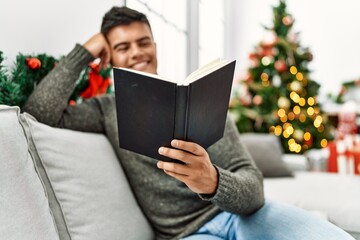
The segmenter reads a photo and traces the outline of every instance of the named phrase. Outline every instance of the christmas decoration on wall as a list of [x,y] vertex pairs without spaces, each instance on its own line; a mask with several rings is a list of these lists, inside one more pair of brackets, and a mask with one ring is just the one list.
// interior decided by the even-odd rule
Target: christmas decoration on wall
[[335,100],[336,103],[343,103],[347,101],[352,100],[358,101],[360,100],[359,96],[360,90],[360,78],[355,80],[345,82],[343,83],[340,91],[338,95]]
[[329,140],[333,139],[332,132],[332,127],[326,115],[322,113],[321,108],[317,100],[317,96],[320,85],[310,78],[308,64],[313,57],[309,49],[301,46],[297,35],[291,31],[294,21],[293,17],[286,11],[286,4],[284,0],[280,0],[279,5],[273,8],[273,27],[264,27],[269,35],[267,39],[259,43],[255,48],[253,52],[249,54],[250,66],[245,77],[239,81],[230,103],[230,112],[234,116],[240,132],[268,132],[280,136],[285,152],[290,153],[302,153],[309,149],[326,147]]
[[112,92],[111,72],[112,68],[110,67],[103,69],[100,68],[99,64],[92,62],[94,63],[90,63],[88,67],[84,69],[78,81],[75,89],[69,100],[69,105],[73,105],[86,99],[99,95],[107,94]]
[[[60,59],[44,54],[30,55],[18,54],[14,64],[10,69],[6,69],[3,65],[4,56],[2,51],[0,51],[0,104],[3,104],[11,106],[18,106],[22,108],[29,96],[45,76],[56,66]],[[112,90],[112,86],[110,78],[112,68],[100,69],[98,65],[93,63],[83,70],[77,83],[74,91],[69,100],[69,104],[76,104],[84,99],[96,96],[96,95],[110,93]]]

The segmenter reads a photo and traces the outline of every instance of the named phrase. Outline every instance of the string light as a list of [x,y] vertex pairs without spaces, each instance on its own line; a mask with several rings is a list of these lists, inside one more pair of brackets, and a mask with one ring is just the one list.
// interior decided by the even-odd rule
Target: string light
[[262,80],[262,84],[264,87],[268,87],[270,84],[268,80],[269,80],[269,75],[267,73],[263,72],[260,76],[261,80]]
[[304,123],[306,120],[306,115],[304,114],[300,114],[299,118],[300,122]]
[[314,114],[314,108],[313,107],[309,107],[307,110],[308,115],[311,116]]
[[327,148],[328,141],[326,139],[322,139],[320,143],[321,147],[325,148],[326,146]]
[[297,140],[302,142],[303,140],[303,135],[304,135],[303,131],[299,129],[295,129],[293,135],[293,137]]
[[287,115],[284,115],[284,116],[280,118],[281,122],[283,122],[283,123],[287,122],[287,118],[288,120]]
[[301,110],[299,106],[294,106],[293,111],[295,114],[300,114],[300,113]]
[[293,126],[291,124],[287,122],[287,123],[284,124],[283,127],[284,130],[290,126]]
[[289,145],[289,150],[293,152],[299,153],[301,150],[301,145],[296,143],[295,141],[290,144]]
[[290,136],[291,135],[286,132],[283,132],[283,137],[285,138],[289,138]]
[[306,102],[305,98],[300,98],[299,103],[300,106],[304,106],[306,103]]
[[282,130],[281,126],[277,125],[279,126],[276,126],[274,130],[274,134],[277,136],[280,136],[282,132]]
[[295,66],[291,66],[290,68],[290,72],[294,75],[298,72],[296,67]]
[[313,123],[316,128],[319,128],[322,122],[322,117],[321,116],[317,116],[315,120],[314,119],[314,123]]
[[272,59],[268,56],[266,56],[262,58],[261,61],[264,66],[268,66],[272,61]]
[[312,97],[310,97],[307,99],[308,105],[313,106],[315,103],[315,99]]
[[311,134],[309,132],[305,132],[304,135],[304,139],[305,141],[309,141],[311,138]]
[[294,130],[295,129],[291,126],[290,126],[286,128],[285,132],[289,135],[293,134]]
[[275,126],[271,126],[269,129],[270,134],[271,133],[274,133],[275,129]]
[[317,129],[319,133],[320,131],[320,133],[324,131],[325,127],[324,129],[324,125],[321,124],[318,128],[319,129]]
[[290,145],[295,143],[296,144],[295,140],[292,138],[288,140],[288,144],[290,147]]
[[303,91],[301,90],[303,89],[301,83],[297,81],[293,81],[290,85],[290,89],[297,92]]
[[314,107],[314,112],[315,114],[319,114],[320,112],[320,111],[319,107]]
[[280,108],[278,111],[278,115],[280,118],[286,115],[286,113],[284,109]]
[[300,99],[300,96],[294,91],[293,90],[290,94],[290,98],[296,103],[298,103]]
[[269,77],[267,73],[263,72],[260,77],[262,81],[268,81]]
[[289,112],[288,115],[288,119],[291,121],[295,119],[295,114],[293,112]]
[[304,80],[303,79],[303,74],[300,72],[299,71],[296,75],[296,79],[300,81]]

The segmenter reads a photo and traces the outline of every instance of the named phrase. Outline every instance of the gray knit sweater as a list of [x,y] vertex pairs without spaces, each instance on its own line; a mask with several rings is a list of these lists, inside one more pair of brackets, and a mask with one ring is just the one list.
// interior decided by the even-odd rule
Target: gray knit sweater
[[156,160],[124,150],[119,147],[114,95],[109,95],[93,98],[75,106],[68,106],[68,100],[81,71],[93,58],[89,52],[80,45],[76,45],[74,49],[62,60],[55,69],[46,76],[35,90],[24,107],[24,111],[28,112],[42,122],[52,126],[76,130],[101,133],[105,134],[111,143],[126,174],[139,205],[150,222],[155,232],[157,239],[177,239],[194,232],[222,210],[240,214],[250,214],[260,208],[264,203],[262,176],[240,142],[237,131],[233,123],[228,119],[226,125],[224,137],[207,150],[211,159],[219,174],[218,188],[214,196],[209,196],[196,194],[187,188],[185,184],[167,175],[161,170],[156,167]]

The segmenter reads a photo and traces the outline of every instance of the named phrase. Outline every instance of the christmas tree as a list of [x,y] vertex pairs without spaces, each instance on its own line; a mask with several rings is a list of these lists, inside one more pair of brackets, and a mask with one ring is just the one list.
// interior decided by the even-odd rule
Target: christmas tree
[[328,140],[332,139],[331,125],[326,116],[321,112],[321,108],[317,100],[317,96],[320,85],[310,78],[308,64],[312,59],[312,55],[308,48],[300,46],[298,35],[291,31],[295,20],[286,10],[286,1],[280,0],[279,5],[273,8],[273,27],[264,27],[271,37],[269,41],[261,41],[250,55],[250,66],[245,77],[238,84],[230,103],[230,112],[234,116],[240,132],[257,132],[270,133],[280,136],[284,150],[288,153],[302,153],[308,149],[326,147]]

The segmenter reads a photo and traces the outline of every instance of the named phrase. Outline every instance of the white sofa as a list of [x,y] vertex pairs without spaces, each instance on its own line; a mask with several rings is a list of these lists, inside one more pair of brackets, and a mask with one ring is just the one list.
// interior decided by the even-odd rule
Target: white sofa
[[[73,240],[130,239],[154,239],[153,230],[137,204],[123,171],[108,140],[102,135],[54,128],[38,122],[28,114],[20,114],[19,108],[0,105],[0,239],[34,239],[38,240],[67,239]],[[302,172],[295,173],[295,177],[281,177],[265,178],[265,189],[266,197],[287,202],[320,213],[330,221],[355,235],[360,232],[360,210],[359,177],[347,177],[341,178],[328,174]],[[263,171],[274,171],[269,167]],[[246,143],[252,142],[242,139]]]
[[[298,168],[293,171],[294,177],[276,178],[265,178],[264,183],[264,189],[266,198],[284,202],[303,208],[333,223],[353,235],[356,239],[360,239],[360,176],[348,175],[341,175],[334,173],[305,171],[307,167],[303,164],[304,168]],[[285,161],[291,165],[297,158],[291,159],[292,156],[286,156]]]
[[0,106],[0,239],[13,240],[51,240],[55,239],[80,240],[153,239],[154,234],[147,220],[138,206],[122,169],[110,144],[105,136],[98,134],[87,133],[55,128],[39,123],[28,114],[20,114],[18,107]]
[[291,204],[309,211],[333,223],[348,232],[356,238],[360,240],[360,175],[341,175],[332,173],[309,171],[311,167],[309,156],[292,154],[285,154],[277,137],[273,135],[256,133],[246,133],[240,135],[242,142],[247,148],[264,176],[264,189],[266,198]]

